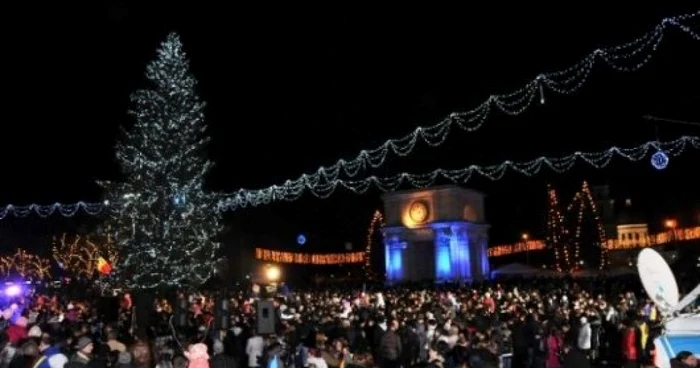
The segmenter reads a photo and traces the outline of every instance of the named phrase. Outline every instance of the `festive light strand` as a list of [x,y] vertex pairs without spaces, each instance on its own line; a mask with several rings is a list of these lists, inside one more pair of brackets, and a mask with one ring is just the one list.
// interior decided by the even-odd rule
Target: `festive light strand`
[[367,231],[367,235],[365,249],[365,262],[364,266],[367,279],[372,279],[373,273],[371,265],[371,254],[373,243],[375,233],[379,230],[385,225],[383,216],[380,210],[376,210],[371,221]]
[[[333,180],[343,174],[351,178],[357,175],[368,167],[375,168],[383,166],[390,152],[402,157],[410,155],[419,141],[425,142],[428,146],[435,147],[442,145],[455,126],[467,132],[476,131],[482,126],[494,107],[507,115],[521,115],[538,97],[541,104],[545,104],[545,91],[551,91],[561,95],[571,95],[582,87],[590,75],[597,62],[602,61],[618,72],[632,72],[638,70],[647,64],[662,41],[665,33],[669,28],[674,27],[689,35],[692,39],[700,41],[700,36],[690,24],[697,21],[700,16],[700,12],[665,18],[651,30],[632,41],[619,45],[595,49],[578,62],[567,68],[556,72],[541,73],[520,88],[508,93],[491,95],[480,104],[471,110],[452,113],[432,126],[419,126],[410,133],[399,138],[389,139],[376,148],[361,150],[355,158],[347,160],[341,159],[332,165],[319,167],[315,172],[302,175],[294,180],[288,180],[283,184],[271,187],[272,192],[277,188],[304,187],[310,182]],[[238,193],[230,193],[231,196],[252,192],[242,188]]]
[[365,252],[336,253],[326,254],[315,254],[299,253],[279,251],[261,248],[255,248],[255,259],[268,262],[298,264],[325,265],[338,265],[345,264],[364,263],[365,256]]
[[95,277],[98,273],[97,263],[100,258],[104,258],[113,268],[119,260],[119,255],[117,251],[117,247],[111,236],[111,229],[107,229],[106,236],[99,241],[93,241],[90,236],[83,236],[77,235],[69,238],[65,233],[59,237],[54,237],[52,251],[53,258],[61,269],[74,275],[91,279]]
[[[666,142],[650,141],[631,148],[612,147],[598,152],[575,152],[566,156],[556,157],[542,156],[529,161],[516,162],[507,160],[499,164],[486,166],[473,165],[460,169],[438,169],[421,174],[403,173],[387,177],[372,176],[357,180],[344,180],[330,176],[318,177],[314,180],[309,176],[304,183],[289,181],[281,186],[273,186],[258,190],[242,190],[233,195],[226,195],[218,204],[218,210],[223,211],[267,204],[276,201],[295,201],[307,190],[319,198],[326,198],[333,194],[338,187],[343,187],[357,194],[363,194],[375,187],[384,192],[392,191],[407,183],[416,188],[430,187],[441,178],[457,183],[465,184],[476,174],[494,181],[501,180],[509,169],[527,176],[533,176],[546,167],[557,173],[563,173],[571,170],[578,161],[582,161],[597,169],[602,169],[609,165],[613,157],[618,156],[634,162],[644,159],[651,152],[663,151],[670,157],[680,156],[688,147],[700,150],[700,138],[696,136],[683,136],[675,140]],[[44,218],[56,214],[71,218],[81,210],[90,215],[97,215],[106,211],[115,211],[118,205],[107,203],[90,203],[81,201],[73,204],[61,204],[43,205],[35,204],[20,206],[10,204],[0,208],[0,220],[10,215],[21,218],[34,214]]]
[[609,165],[613,157],[618,156],[634,162],[646,158],[650,152],[664,151],[669,157],[679,156],[688,146],[700,150],[700,139],[696,136],[683,136],[675,140],[667,142],[650,141],[631,148],[622,148],[615,146],[599,152],[575,152],[569,155],[553,158],[544,156],[528,161],[515,162],[508,160],[496,165],[484,166],[473,165],[460,169],[449,170],[440,168],[426,173],[417,174],[403,173],[388,177],[371,176],[360,180],[344,180],[334,176],[313,177],[309,176],[302,182],[290,181],[281,186],[274,186],[259,190],[241,191],[229,198],[223,199],[219,204],[221,210],[235,210],[243,207],[263,205],[278,200],[292,201],[298,199],[306,190],[320,198],[326,198],[333,194],[339,186],[361,195],[374,187],[384,192],[394,191],[406,182],[416,188],[423,188],[432,186],[441,178],[460,184],[467,183],[475,173],[494,181],[502,179],[509,169],[527,176],[533,176],[546,167],[557,173],[563,173],[572,169],[577,161],[582,161],[599,170]]
[[22,249],[17,249],[14,254],[7,256],[0,256],[0,275],[4,277],[14,277],[19,276],[25,279],[34,280],[44,280],[50,277],[50,261],[39,256],[29,253]]
[[24,218],[30,215],[35,214],[43,218],[46,218],[54,214],[58,214],[64,217],[73,217],[81,211],[89,215],[96,216],[112,208],[108,202],[100,203],[91,203],[80,201],[80,202],[69,204],[56,203],[49,205],[30,204],[30,205],[19,206],[10,204],[0,208],[0,219],[3,219],[11,215],[18,218]]

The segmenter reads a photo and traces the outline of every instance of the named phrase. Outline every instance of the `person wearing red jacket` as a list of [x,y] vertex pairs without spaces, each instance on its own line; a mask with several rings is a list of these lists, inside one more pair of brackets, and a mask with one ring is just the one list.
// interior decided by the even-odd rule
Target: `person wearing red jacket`
[[5,332],[7,334],[9,342],[15,347],[21,341],[27,338],[28,334],[27,329],[28,320],[24,317],[18,317],[12,324]]
[[625,367],[630,368],[635,368],[638,366],[639,352],[637,346],[636,328],[632,325],[628,325],[622,335],[622,350],[623,356],[625,363]]

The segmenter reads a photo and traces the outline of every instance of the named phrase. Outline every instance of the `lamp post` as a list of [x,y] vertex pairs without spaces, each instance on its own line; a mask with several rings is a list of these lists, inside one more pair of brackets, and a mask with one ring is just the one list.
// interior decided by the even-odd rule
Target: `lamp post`
[[521,238],[524,244],[525,249],[526,253],[526,264],[529,265],[529,248],[528,244],[529,234],[527,233],[523,233],[522,235],[521,233]]

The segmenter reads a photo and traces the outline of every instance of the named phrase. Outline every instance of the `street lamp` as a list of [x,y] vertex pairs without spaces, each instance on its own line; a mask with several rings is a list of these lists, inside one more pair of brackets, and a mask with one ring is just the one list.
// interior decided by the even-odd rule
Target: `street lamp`
[[529,265],[529,248],[528,244],[529,234],[527,233],[522,233],[521,236],[525,249],[526,253],[526,264]]

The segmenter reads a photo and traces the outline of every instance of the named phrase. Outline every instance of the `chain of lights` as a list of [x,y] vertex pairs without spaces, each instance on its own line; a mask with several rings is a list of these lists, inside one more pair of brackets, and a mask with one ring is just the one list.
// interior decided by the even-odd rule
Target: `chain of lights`
[[[614,146],[599,152],[575,152],[566,156],[554,157],[542,156],[532,160],[516,162],[507,160],[499,164],[485,166],[473,165],[460,169],[438,169],[421,174],[403,173],[387,177],[372,176],[357,180],[345,180],[330,176],[318,177],[312,181],[310,175],[304,183],[289,181],[281,186],[274,185],[261,190],[242,190],[233,195],[227,195],[218,204],[218,210],[223,211],[267,204],[276,201],[295,201],[307,190],[319,198],[326,198],[333,194],[338,187],[343,187],[357,194],[363,194],[375,187],[384,192],[392,191],[407,183],[416,188],[430,187],[441,178],[456,183],[465,184],[476,174],[494,181],[501,180],[509,170],[528,176],[534,176],[544,168],[548,168],[557,173],[564,173],[572,169],[579,160],[597,169],[606,168],[616,155],[634,162],[644,159],[651,152],[663,152],[670,157],[678,157],[688,148],[700,149],[700,138],[696,136],[683,136],[675,140],[665,142],[651,141],[629,148],[623,148]],[[107,202],[97,203],[78,202],[71,204],[56,203],[49,205],[35,204],[20,206],[10,204],[0,208],[0,220],[10,215],[21,218],[34,214],[44,218],[57,213],[65,217],[72,217],[81,210],[90,215],[95,215],[108,211],[114,211],[117,207]]]
[[334,253],[328,254],[317,254],[277,251],[260,248],[255,248],[255,259],[267,262],[295,264],[328,265],[337,265],[363,263],[365,260],[365,252]]
[[114,267],[120,258],[117,249],[108,229],[105,237],[99,241],[93,241],[90,236],[82,236],[78,235],[71,237],[64,233],[62,236],[53,238],[52,254],[55,261],[61,269],[74,275],[90,279],[99,273],[97,267],[100,257],[106,260],[110,266]]
[[560,243],[564,234],[561,232],[566,231],[556,190],[550,186],[548,186],[548,206],[547,229],[547,235],[546,240],[548,248],[553,249],[555,256],[555,271],[560,272],[562,271],[561,264],[561,259],[565,258],[568,264],[568,250],[565,246],[562,250],[562,254],[560,254]]
[[24,218],[30,215],[35,214],[43,218],[46,218],[54,214],[58,214],[64,217],[72,217],[81,212],[81,211],[91,216],[95,216],[105,212],[112,208],[107,202],[101,203],[91,203],[80,201],[80,202],[69,204],[57,203],[46,205],[33,204],[20,206],[10,204],[0,208],[0,219],[3,219],[11,215],[18,218]]
[[[399,138],[389,139],[376,148],[363,150],[353,159],[341,159],[332,165],[319,167],[315,172],[302,175],[298,178],[270,188],[276,196],[291,188],[303,187],[316,182],[335,179],[344,174],[348,177],[354,177],[368,167],[377,168],[382,166],[391,152],[398,156],[405,157],[413,152],[419,141],[425,142],[428,146],[435,147],[442,145],[455,126],[467,132],[479,130],[494,108],[508,115],[521,115],[538,97],[541,104],[545,104],[545,90],[564,95],[570,95],[580,89],[588,79],[597,62],[602,61],[618,72],[633,72],[645,66],[652,58],[653,54],[662,41],[664,35],[671,27],[679,29],[700,42],[700,36],[690,24],[696,22],[700,17],[698,13],[666,18],[645,34],[632,41],[619,45],[596,49],[568,68],[555,72],[541,73],[518,89],[508,93],[491,95],[473,109],[462,112],[454,112],[432,126],[420,126],[411,132]],[[243,188],[239,193],[230,193],[235,196],[252,192]]]
[[367,231],[367,236],[366,240],[364,265],[366,277],[371,280],[373,274],[371,266],[371,252],[375,233],[379,229],[385,225],[383,216],[380,210],[376,210],[373,216]]
[[[560,210],[558,198],[555,190],[550,187],[549,191],[547,240],[555,255],[555,270],[559,272],[566,270],[573,270],[580,267],[580,250],[583,221],[586,210],[591,214],[596,227],[597,244],[600,248],[600,259],[599,270],[605,268],[609,262],[605,245],[606,241],[606,233],[588,184],[584,180],[581,190],[575,193],[563,216]],[[576,212],[575,227],[572,238],[567,219]],[[573,262],[570,256],[569,248],[573,245]],[[562,268],[562,260],[564,265]]]
[[592,194],[588,183],[584,181],[582,192],[585,197],[582,201],[585,199],[590,214],[592,214],[594,223],[596,227],[597,237],[598,241],[596,245],[600,248],[600,252],[599,269],[602,270],[609,265],[608,252],[605,243],[607,239],[606,231],[595,201]]
[[538,251],[546,249],[546,243],[541,240],[528,240],[526,241],[522,241],[510,244],[504,244],[492,246],[488,248],[488,257],[499,257],[511,255],[516,253]]
[[14,277],[19,276],[24,279],[33,280],[44,280],[50,278],[50,261],[39,256],[27,252],[18,248],[14,254],[7,256],[0,256],[0,274],[5,277]]
[[675,228],[670,230],[655,234],[651,234],[638,240],[607,239],[605,247],[607,251],[624,250],[634,249],[652,246],[658,246],[678,242],[698,240],[700,239],[700,226],[680,229]]
[[320,198],[326,198],[333,194],[338,187],[343,187],[357,194],[362,194],[375,187],[384,192],[394,191],[406,182],[417,189],[433,186],[439,178],[462,184],[468,182],[474,174],[479,175],[494,181],[502,179],[509,170],[528,176],[533,176],[546,167],[557,173],[570,171],[579,160],[599,170],[609,165],[613,157],[618,156],[634,162],[644,159],[651,152],[661,151],[671,157],[680,155],[688,147],[700,149],[700,139],[696,136],[683,136],[675,140],[666,142],[650,141],[631,148],[612,147],[598,152],[579,152],[559,157],[548,157],[542,156],[532,160],[517,162],[508,160],[496,165],[485,166],[473,165],[460,169],[439,169],[419,174],[403,173],[387,177],[370,176],[364,179],[352,180],[339,179],[336,171],[335,176],[325,175],[321,178],[308,176],[304,181],[289,181],[281,186],[273,186],[258,190],[243,190],[228,198],[223,199],[219,204],[221,211],[267,204],[279,200],[294,201],[307,191]]

